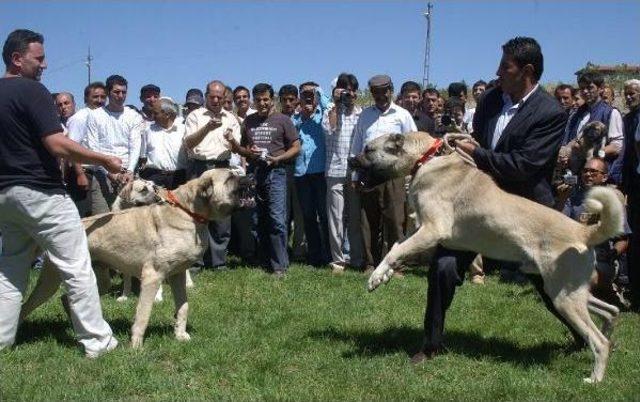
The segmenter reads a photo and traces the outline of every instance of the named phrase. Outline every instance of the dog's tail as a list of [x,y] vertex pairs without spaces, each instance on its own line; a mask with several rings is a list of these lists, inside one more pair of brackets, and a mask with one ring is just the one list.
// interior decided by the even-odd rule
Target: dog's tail
[[604,186],[594,186],[588,193],[584,202],[585,212],[592,214],[599,214],[600,218],[600,222],[587,226],[587,237],[586,244],[591,247],[599,244],[623,232],[624,222],[625,217],[623,204],[615,190]]

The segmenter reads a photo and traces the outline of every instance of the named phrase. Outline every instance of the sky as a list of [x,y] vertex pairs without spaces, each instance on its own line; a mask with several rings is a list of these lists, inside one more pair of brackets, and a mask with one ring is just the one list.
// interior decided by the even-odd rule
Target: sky
[[[390,74],[397,89],[406,79],[422,83],[426,30],[426,1],[240,1],[230,2],[138,1],[134,2],[66,1],[0,1],[0,35],[2,42],[13,29],[27,28],[44,34],[48,67],[41,80],[51,92],[70,91],[80,100],[88,78],[85,62],[89,45],[92,53],[92,81],[105,79],[112,74],[120,74],[129,81],[128,103],[139,104],[139,88],[149,82],[160,86],[164,95],[183,103],[187,89],[194,87],[204,89],[208,81],[218,79],[233,87],[240,85],[250,87],[259,82],[269,82],[276,90],[283,84],[314,80],[326,89],[340,72],[355,73],[362,89],[370,77],[377,74]],[[478,79],[493,79],[501,54],[501,45],[514,36],[533,36],[541,45],[546,63],[542,82],[575,82],[575,72],[589,61],[598,64],[640,64],[640,1],[433,1],[430,82],[444,88],[451,82],[464,80],[470,85]]]

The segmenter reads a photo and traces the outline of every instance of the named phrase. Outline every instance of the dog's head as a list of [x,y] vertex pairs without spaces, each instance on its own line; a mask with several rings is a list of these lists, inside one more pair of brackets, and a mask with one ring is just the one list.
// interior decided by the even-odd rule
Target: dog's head
[[597,121],[593,121],[585,125],[584,129],[582,130],[581,139],[583,145],[588,149],[592,148],[594,145],[598,144],[607,133],[607,127],[601,122]]
[[256,184],[253,176],[240,176],[237,171],[228,169],[212,169],[205,172],[197,179],[196,196],[202,200],[208,205],[209,215],[209,219],[213,220],[225,217],[231,214],[233,210],[241,208],[252,208],[256,206],[255,197]]
[[416,162],[421,156],[436,140],[427,133],[419,132],[403,134],[387,134],[374,139],[366,145],[363,153],[355,157],[349,159],[349,166],[359,172],[362,181],[365,186],[370,187],[390,179],[408,175]]
[[153,182],[142,179],[137,179],[130,182],[122,188],[118,196],[128,204],[138,206],[151,204],[159,200],[155,190],[155,186]]

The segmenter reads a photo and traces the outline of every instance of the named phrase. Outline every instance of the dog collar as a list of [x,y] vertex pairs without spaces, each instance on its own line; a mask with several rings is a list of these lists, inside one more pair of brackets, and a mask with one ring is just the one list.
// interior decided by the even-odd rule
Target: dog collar
[[415,176],[415,175],[420,167],[425,164],[434,157],[438,154],[442,147],[443,143],[442,139],[436,138],[433,144],[418,160],[413,167],[411,171],[411,177]]
[[180,203],[175,195],[171,190],[167,190],[167,201],[169,204],[182,210],[192,217],[197,223],[204,224],[208,223],[208,219],[199,214],[191,211]]

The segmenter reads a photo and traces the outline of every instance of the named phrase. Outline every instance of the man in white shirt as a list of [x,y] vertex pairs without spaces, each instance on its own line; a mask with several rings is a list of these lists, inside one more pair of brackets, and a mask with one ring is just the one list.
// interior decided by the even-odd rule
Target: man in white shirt
[[464,127],[468,133],[473,133],[473,118],[475,113],[476,107],[478,103],[480,98],[485,91],[487,86],[486,82],[482,80],[478,80],[473,84],[472,89],[472,95],[474,99],[475,103],[474,108],[467,108],[464,116],[463,121]]
[[[365,251],[365,270],[372,269],[380,263],[383,255],[383,235],[389,248],[395,243],[403,240],[404,236],[403,225],[404,225],[405,181],[404,177],[390,180],[371,188],[363,188],[359,183],[359,176],[355,172],[352,176],[352,186],[360,191],[362,207],[362,220],[361,225]],[[393,85],[390,77],[383,75],[376,75],[369,80],[369,87],[376,104],[363,110],[355,128],[350,153],[352,157],[362,153],[367,143],[380,136],[392,133],[405,133],[417,131],[416,125],[410,113],[406,110],[392,102],[393,96]]]
[[[205,107],[194,110],[186,118],[186,134],[184,138],[184,144],[192,165],[189,177],[199,177],[204,171],[215,168],[228,168],[231,155],[230,145],[223,135],[228,129],[239,144],[241,138],[240,127],[237,119],[234,115],[223,108],[224,96],[226,90],[224,82],[216,80],[209,83],[205,94]],[[226,219],[209,223],[210,241],[210,247],[203,259],[206,266],[222,269],[226,267],[226,254],[230,236],[230,217]]]
[[[86,107],[82,108],[77,111],[67,120],[66,124],[69,138],[86,147],[86,123],[90,111],[104,106],[107,98],[105,85],[101,82],[94,82],[85,87],[84,93],[84,102]],[[90,191],[92,182],[92,171],[88,166],[84,166],[80,164],[72,163],[67,168],[65,174],[65,181],[67,184],[67,189],[78,209],[81,217],[86,217],[92,215]]]
[[237,86],[233,91],[233,99],[236,109],[236,114],[240,120],[241,123],[247,116],[256,112],[256,110],[251,107],[250,97],[250,93],[249,89],[243,86]]
[[178,105],[169,98],[160,98],[151,108],[150,113],[155,122],[146,129],[143,135],[143,141],[146,145],[145,152],[141,157],[146,159],[146,163],[140,172],[140,176],[144,179],[152,181],[156,184],[173,190],[186,181],[186,154],[183,144],[183,140],[185,133],[185,125],[177,118],[178,112]]
[[127,94],[127,80],[118,75],[112,75],[106,79],[106,86],[109,102],[106,106],[91,111],[87,119],[86,143],[88,148],[92,150],[121,158],[123,166],[128,172],[115,174],[106,172],[102,169],[94,168],[94,176],[99,185],[97,189],[92,183],[92,210],[94,214],[108,212],[121,186],[132,180],[134,171],[139,159],[142,134],[145,128],[145,123],[141,115],[132,109],[124,106]]
[[65,128],[68,120],[76,111],[76,107],[74,98],[72,94],[68,92],[61,92],[56,95],[55,102],[57,107],[61,122]]

